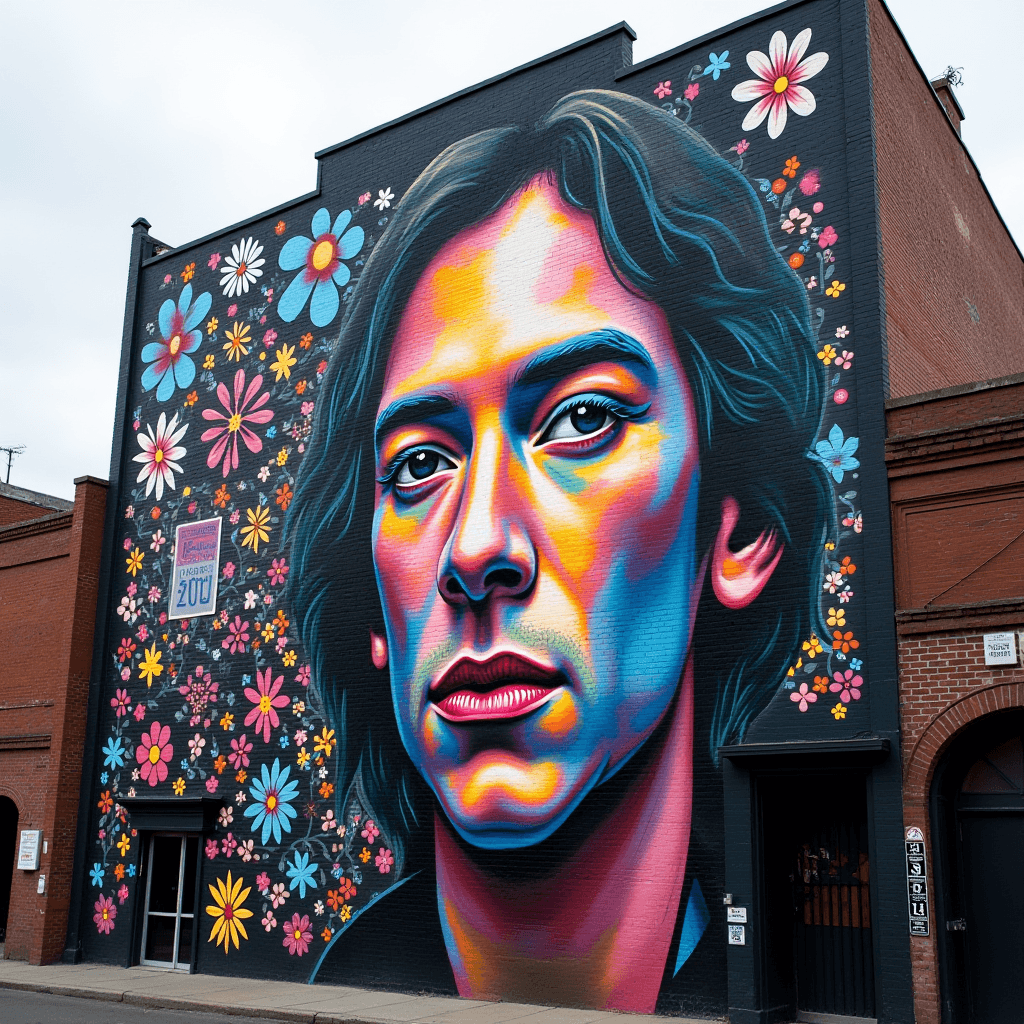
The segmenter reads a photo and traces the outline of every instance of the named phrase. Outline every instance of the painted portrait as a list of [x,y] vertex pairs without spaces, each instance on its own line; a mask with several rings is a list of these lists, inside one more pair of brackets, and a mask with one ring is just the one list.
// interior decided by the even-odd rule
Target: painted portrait
[[[287,598],[310,663],[309,693],[336,734],[338,818],[370,823],[388,838],[394,882],[332,937],[311,978],[341,978],[350,943],[389,943],[388,982],[416,987],[428,976],[460,995],[650,1012],[700,946],[710,916],[694,849],[720,845],[721,793],[711,784],[720,746],[737,742],[776,693],[817,622],[830,485],[814,452],[825,396],[806,287],[772,241],[762,201],[744,175],[679,118],[647,102],[607,90],[566,95],[532,128],[517,126],[474,133],[441,152],[398,200],[342,314],[284,528],[292,557]],[[416,951],[403,958],[403,923],[416,919]]]

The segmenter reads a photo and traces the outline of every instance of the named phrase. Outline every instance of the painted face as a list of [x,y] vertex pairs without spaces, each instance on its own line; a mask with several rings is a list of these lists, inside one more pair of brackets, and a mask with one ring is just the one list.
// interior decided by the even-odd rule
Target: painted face
[[376,421],[377,485],[372,549],[384,615],[394,708],[404,744],[458,832],[472,844],[488,847],[526,846],[550,836],[591,788],[616,771],[651,736],[673,701],[688,649],[698,570],[695,535],[698,464],[695,414],[689,389],[662,310],[619,284],[608,266],[592,218],[566,205],[544,177],[538,177],[488,220],[461,233],[439,251],[415,287],[397,328]]

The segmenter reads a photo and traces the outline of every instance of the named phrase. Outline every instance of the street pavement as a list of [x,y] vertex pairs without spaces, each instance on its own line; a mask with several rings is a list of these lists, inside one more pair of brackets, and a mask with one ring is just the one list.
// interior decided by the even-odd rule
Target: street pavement
[[[302,1024],[652,1024],[651,1017],[613,1012],[407,994],[345,987],[179,973],[139,966],[127,969],[93,964],[33,966],[21,961],[0,960],[0,1023],[7,1024],[86,1024],[93,1021],[113,1024],[157,1024],[220,1024],[230,1017],[232,1024],[242,1024],[241,1018],[290,1021]],[[65,1000],[53,1004],[53,1013],[46,1009],[37,994],[65,997],[69,1010],[61,1010]],[[688,1018],[659,1017],[656,1024],[708,1024]],[[176,1011],[161,1015],[154,1011]]]

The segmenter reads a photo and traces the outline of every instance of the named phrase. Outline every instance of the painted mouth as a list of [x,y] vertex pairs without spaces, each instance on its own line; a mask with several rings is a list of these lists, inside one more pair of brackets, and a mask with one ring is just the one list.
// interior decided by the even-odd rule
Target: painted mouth
[[481,662],[465,657],[456,661],[430,688],[430,698],[438,715],[452,722],[487,721],[516,718],[529,714],[549,701],[558,689],[567,683],[564,674],[552,668],[539,665],[517,654],[505,652],[493,656]]

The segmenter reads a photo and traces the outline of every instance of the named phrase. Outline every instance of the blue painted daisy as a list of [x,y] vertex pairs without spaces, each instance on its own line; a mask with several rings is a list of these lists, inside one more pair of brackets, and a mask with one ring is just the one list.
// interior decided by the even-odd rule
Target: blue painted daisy
[[299,315],[311,293],[310,318],[315,327],[324,327],[334,319],[340,304],[338,289],[348,283],[352,273],[343,261],[354,257],[364,245],[364,230],[360,227],[347,228],[353,216],[350,210],[341,211],[331,227],[329,210],[320,207],[311,220],[312,238],[297,236],[290,238],[281,249],[278,261],[281,269],[287,271],[303,268],[292,280],[279,300],[278,313],[285,322],[292,322]]
[[859,446],[859,438],[855,437],[844,438],[844,434],[838,424],[834,424],[829,432],[828,439],[819,441],[815,446],[816,456],[837,483],[842,483],[845,472],[859,468],[860,462],[853,456]]
[[298,782],[288,780],[290,766],[281,769],[279,759],[275,758],[272,768],[268,770],[266,763],[261,766],[261,778],[253,780],[250,791],[253,802],[244,812],[246,817],[253,817],[252,831],[256,832],[262,826],[261,843],[266,844],[272,833],[276,844],[281,842],[282,831],[291,833],[291,824],[289,819],[297,817],[297,813],[290,803],[298,794]]
[[205,292],[192,302],[192,287],[189,283],[183,289],[176,304],[172,298],[164,301],[157,317],[162,340],[148,343],[143,349],[141,355],[143,362],[150,364],[143,373],[141,382],[144,392],[157,387],[157,401],[164,402],[171,397],[176,387],[187,388],[195,378],[196,372],[195,364],[188,354],[197,350],[202,342],[202,331],[196,329],[211,308],[212,300],[210,293]]
[[313,888],[318,888],[315,880],[316,862],[311,862],[310,854],[296,852],[294,863],[286,863],[286,873],[292,890],[298,889],[300,898],[305,898],[307,886]]

